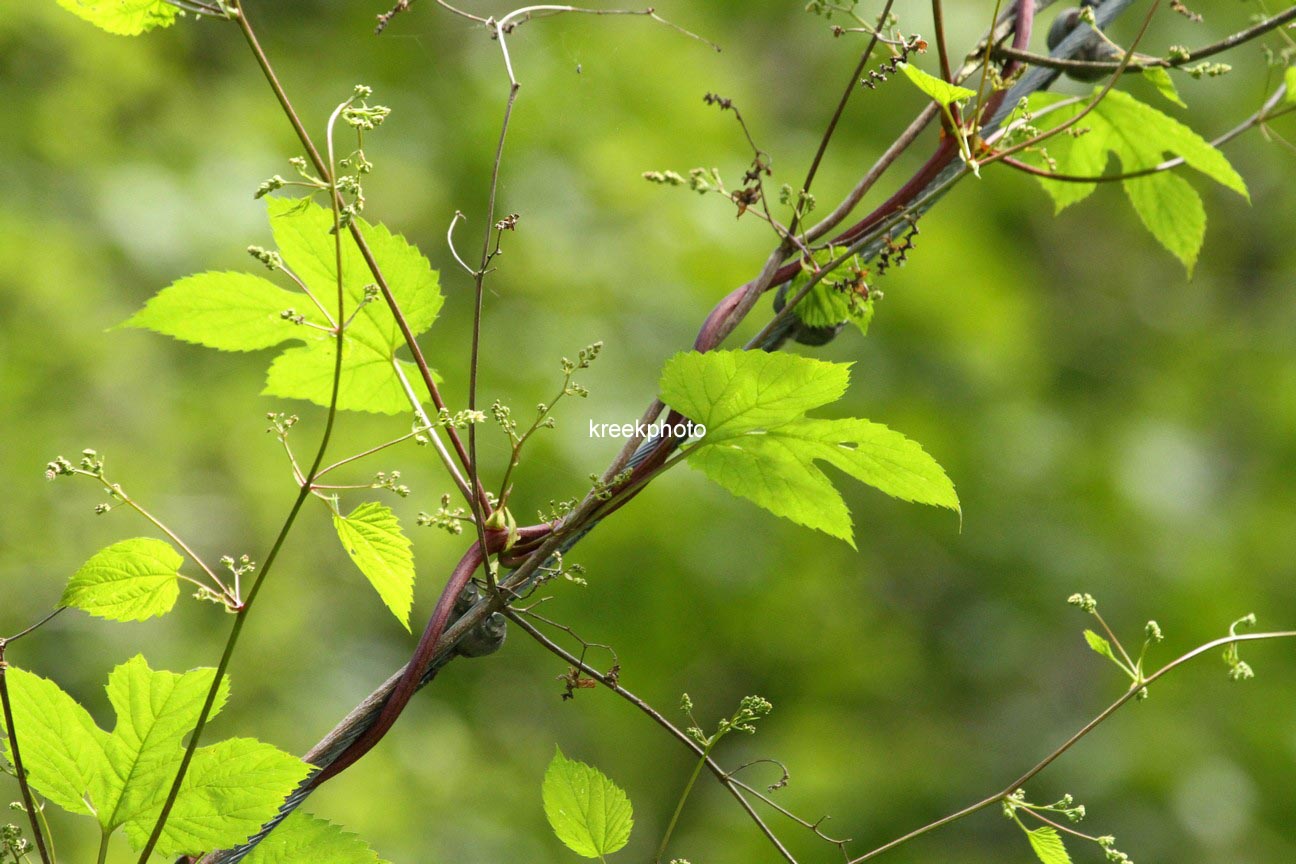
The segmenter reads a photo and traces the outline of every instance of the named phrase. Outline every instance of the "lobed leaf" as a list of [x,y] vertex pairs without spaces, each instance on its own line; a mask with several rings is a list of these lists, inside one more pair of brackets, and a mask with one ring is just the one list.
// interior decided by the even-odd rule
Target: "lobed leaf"
[[[396,357],[406,340],[386,303],[365,290],[372,285],[372,272],[350,238],[342,240],[342,315],[338,315],[337,259],[332,211],[306,200],[267,198],[267,206],[272,230],[286,266],[312,294],[283,290],[262,277],[243,273],[204,273],[182,279],[165,288],[121,326],[148,329],[186,341],[226,351],[260,351],[292,340],[306,344],[286,349],[271,364],[263,394],[328,405],[332,394],[337,341],[332,331],[335,319],[344,322],[339,409],[393,414],[411,410],[403,380],[415,373],[414,366]],[[414,336],[428,330],[443,304],[436,273],[418,249],[382,226],[356,221]],[[291,308],[304,322],[300,324],[285,319],[281,313]],[[322,312],[315,300],[330,312]]]
[[829,363],[789,354],[733,351],[680,354],[668,361],[661,379],[661,399],[691,419],[707,426],[706,436],[689,451],[688,462],[720,485],[779,516],[854,544],[850,514],[842,497],[817,463],[823,461],[867,484],[900,499],[960,510],[957,495],[942,467],[915,442],[885,426],[860,419],[831,420],[806,418],[803,411],[840,397],[848,383],[849,365]]
[[588,858],[601,858],[624,847],[628,841],[633,825],[632,806],[626,794],[598,769],[586,764],[566,758],[557,748],[543,779],[542,794],[546,816],[557,837],[576,853]]
[[[1068,132],[1048,139],[1045,147],[1059,174],[1100,177],[1114,154],[1125,174],[1154,168],[1170,157],[1180,157],[1189,166],[1250,200],[1246,185],[1221,152],[1180,122],[1120,91],[1111,91]],[[1144,224],[1157,240],[1181,261],[1191,275],[1204,237],[1206,218],[1200,196],[1184,179],[1165,170],[1121,180],[1128,198]],[[1089,196],[1095,184],[1040,179],[1058,211]],[[1060,108],[1051,113],[1059,125],[1078,116],[1085,106],[1073,105]],[[1064,98],[1053,94],[1035,94],[1031,99],[1032,109],[1056,104]],[[1043,156],[1035,156],[1036,163],[1044,166]]]
[[397,516],[385,505],[374,501],[358,505],[347,517],[335,512],[333,518],[337,534],[348,554],[378,593],[380,597],[405,628],[409,630],[409,616],[412,603],[415,574],[410,540],[403,533]]
[[96,553],[71,577],[60,601],[60,606],[79,608],[94,616],[117,621],[139,621],[171,611],[179,594],[178,577],[183,557],[165,541],[148,538],[136,538],[117,542]]

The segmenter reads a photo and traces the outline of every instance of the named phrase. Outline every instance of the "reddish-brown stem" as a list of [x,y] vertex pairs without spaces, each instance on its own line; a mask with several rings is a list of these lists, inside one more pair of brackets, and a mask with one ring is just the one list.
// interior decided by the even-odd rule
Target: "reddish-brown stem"
[[[475,542],[462,557],[452,573],[439,598],[412,657],[385,702],[382,710],[373,724],[349,747],[313,779],[312,786],[316,786],[341,772],[362,757],[385,736],[405,708],[418,686],[424,670],[434,656],[438,641],[445,630],[457,599],[475,572],[486,560],[481,542]],[[486,555],[500,551],[508,540],[508,532],[504,530],[485,530]]]

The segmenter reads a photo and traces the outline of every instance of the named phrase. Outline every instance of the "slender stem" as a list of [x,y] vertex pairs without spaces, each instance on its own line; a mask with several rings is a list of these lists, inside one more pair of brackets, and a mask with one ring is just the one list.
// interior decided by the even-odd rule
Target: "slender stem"
[[429,438],[456,486],[467,502],[473,501],[473,494],[468,484],[452,460],[437,432],[436,427],[426,413],[416,395],[399,361],[393,360],[393,367],[396,375],[419,420],[428,431]]
[[[377,285],[409,349],[431,399],[438,411],[448,410],[422,351],[355,219],[348,223],[349,232]],[[229,0],[237,22],[267,81],[317,173],[328,183],[332,182],[328,169],[294,108],[258,40],[240,0]],[[448,427],[447,432],[461,464],[467,469],[471,466],[468,454],[455,430]]]
[[101,839],[96,860],[98,864],[106,864],[110,834],[106,831],[101,831]]
[[[204,562],[181,537],[127,494],[119,484],[111,483],[99,475],[89,472],[85,472],[89,476],[95,477],[111,495],[117,498],[165,534],[184,551],[193,562],[202,569],[219,589],[228,595],[229,591],[211,567]],[[231,601],[237,599],[231,595]]]
[[[321,467],[336,422],[344,344],[344,330],[339,326],[336,331],[335,358],[330,397],[324,430],[312,464],[288,514],[245,600],[235,613],[235,619],[196,724],[192,731],[181,762],[161,810],[138,860],[139,864],[146,864],[156,845],[177,798],[183,781],[209,718],[226,671],[232,659],[239,637],[253,605],[287,538],[305,501],[311,494],[311,487]],[[330,171],[322,171],[330,180],[330,192],[333,199],[337,304],[339,321],[345,317],[345,290],[341,254],[340,199]],[[239,22],[250,42],[255,45],[255,39],[238,0],[230,0]],[[265,58],[256,45],[258,56]],[[270,70],[267,62],[262,70]],[[317,161],[318,153],[311,149]]]
[[8,665],[4,658],[4,650],[9,640],[0,640],[0,701],[13,764],[22,799],[41,860],[45,864],[53,864],[37,816],[37,810],[23,765],[16,727],[14,721],[6,674]]
[[660,864],[665,853],[687,800],[701,772],[702,767],[706,764],[710,755],[711,748],[709,744],[703,748],[700,760],[696,761],[694,768],[685,785],[660,843],[653,864]]
[[940,70],[942,79],[947,82],[952,82],[952,73],[945,36],[943,3],[939,0],[931,0],[934,37],[938,51]]
[[[474,302],[470,352],[468,410],[475,411],[480,367],[480,337],[485,278],[492,255],[490,245],[491,233],[494,226],[498,187],[504,148],[512,114],[520,86],[513,74],[503,27],[496,27],[495,32],[505,59],[510,81],[509,89],[491,171],[481,254],[478,268],[474,275]],[[471,500],[479,546],[484,549],[486,545],[485,523],[491,511],[485,500],[477,460],[477,445],[476,424],[471,424],[468,431]],[[491,590],[495,590],[495,576],[488,557],[484,555],[481,562],[487,583]]]
[[1039,762],[999,791],[967,807],[925,825],[851,860],[848,864],[861,864],[910,841],[995,804],[1025,785],[1126,704],[1137,697],[1143,689],[1180,666],[1206,653],[1227,645],[1248,641],[1296,638],[1296,631],[1278,631],[1265,633],[1229,635],[1203,644],[1170,662],[1128,689],[1125,693]]
[[697,756],[702,757],[709,770],[723,784],[770,842],[785,861],[796,864],[796,860],[746,799],[737,783],[715,760],[705,756],[703,748],[644,700],[620,685],[619,681],[604,674],[551,640],[514,609],[506,607],[501,610],[507,617],[540,645],[585,675],[598,681],[644,714]]
[[[803,192],[809,192],[830,142],[851,96],[859,85],[861,77],[879,41],[881,28],[890,13],[894,0],[887,0],[878,18],[877,26],[854,69],[823,134],[802,186]],[[797,210],[787,230],[788,236],[795,235],[800,221],[801,213]]]
[[8,644],[16,641],[30,634],[47,623],[62,612],[66,607],[60,606],[47,614],[35,623],[27,627],[10,637],[0,638],[0,660],[3,660],[3,648]]
[[[1135,71],[1147,68],[1174,68],[1229,50],[1281,26],[1296,18],[1296,5],[1243,30],[1235,33],[1223,39],[1174,58],[1141,58],[1129,64],[1127,68]],[[1060,58],[1036,54],[1018,48],[998,47],[993,50],[994,56],[1052,69],[1087,72],[1114,71],[1120,64],[1116,61],[1089,61]]]

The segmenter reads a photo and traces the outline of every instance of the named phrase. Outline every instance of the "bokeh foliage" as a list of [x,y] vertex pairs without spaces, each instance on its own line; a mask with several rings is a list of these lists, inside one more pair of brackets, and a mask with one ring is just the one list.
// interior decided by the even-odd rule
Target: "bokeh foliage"
[[[1296,616],[1296,306],[1292,155],[1253,132],[1226,151],[1251,188],[1253,204],[1201,183],[1211,222],[1194,278],[1144,233],[1114,185],[1057,218],[1034,180],[996,168],[962,184],[927,217],[910,263],[889,275],[868,338],[849,332],[818,356],[857,363],[842,415],[870,417],[921,441],[958,483],[964,520],[846,486],[860,550],[779,521],[679,468],[580,544],[589,587],[555,586],[545,612],[618,649],[626,685],[666,710],[688,689],[703,716],[725,716],[745,693],[768,696],[775,713],[722,757],[778,756],[793,770],[783,802],[870,847],[985,794],[1046,752],[1117,694],[1123,685],[1079,637],[1087,622],[1062,602],[1074,590],[1097,594],[1110,621],[1136,639],[1148,617],[1167,630],[1165,656],[1215,635],[1248,610],[1278,628]],[[298,411],[300,441],[319,431],[323,411],[259,396],[266,356],[219,355],[136,331],[110,331],[166,283],[199,270],[250,269],[244,246],[270,243],[263,207],[250,193],[299,150],[235,29],[193,21],[134,40],[107,36],[44,1],[6,5],[0,17],[0,189],[0,472],[7,490],[0,530],[0,633],[18,630],[55,604],[68,576],[97,549],[142,530],[125,512],[95,517],[93,489],[42,481],[46,461],[91,445],[108,457],[111,474],[210,556],[264,553],[295,490],[264,413]],[[504,169],[501,206],[523,216],[487,292],[482,392],[525,412],[562,381],[557,360],[600,338],[608,347],[584,381],[592,398],[564,406],[556,432],[539,438],[521,470],[514,502],[521,515],[583,491],[620,442],[589,440],[587,423],[634,420],[653,391],[662,361],[688,343],[715,300],[756,273],[772,235],[722,202],[642,182],[641,171],[714,166],[735,182],[750,158],[733,118],[702,105],[706,90],[734,98],[783,182],[798,183],[860,43],[833,37],[797,3],[660,2],[661,14],[724,45],[721,55],[647,20],[566,18],[527,25],[511,41],[523,87]],[[312,810],[360,832],[391,861],[571,861],[546,827],[538,789],[554,745],[609,772],[635,801],[637,832],[626,855],[648,855],[689,767],[682,751],[629,708],[598,690],[561,703],[557,662],[517,633],[494,659],[454,663],[371,756],[315,796]],[[376,163],[366,215],[417,242],[441,272],[447,307],[424,343],[454,405],[463,403],[472,290],[443,243],[452,212],[463,209],[462,249],[475,250],[506,80],[493,43],[424,0],[377,39],[369,34],[379,3],[248,3],[287,87],[313,129],[360,82],[395,112],[367,149]],[[1249,649],[1260,680],[1238,687],[1208,662],[1177,673],[1038,780],[1036,798],[1079,795],[1099,833],[1114,833],[1137,860],[1272,862],[1296,859],[1290,779],[1296,763],[1296,658],[1280,644]],[[408,655],[412,645],[337,546],[324,508],[315,507],[289,545],[231,670],[233,694],[215,732],[255,735],[301,753]],[[156,669],[213,664],[228,625],[211,606],[185,603],[169,618],[121,627],[72,613],[12,651],[11,661],[57,680],[106,722],[105,672],[142,649]],[[921,105],[914,90],[900,79],[854,101],[816,190],[822,203],[847,188]],[[767,846],[717,786],[695,793],[674,849],[695,861],[774,860]],[[1180,83],[1189,112],[1160,105],[1210,138],[1252,111],[1273,81],[1250,45],[1224,79]],[[1031,855],[1014,828],[987,814],[896,853],[895,860],[1026,861]],[[1209,41],[1244,24],[1255,4],[1202,0],[1202,26],[1160,12],[1150,50]],[[365,472],[399,468],[416,495],[394,503],[405,525],[449,488],[428,452],[411,448],[366,463]],[[464,544],[427,530],[415,536],[417,621]],[[404,432],[404,420],[347,415],[336,454]],[[950,4],[952,44],[962,47],[993,4]],[[816,861],[836,853],[787,828],[791,846]],[[925,4],[903,4],[906,30],[929,32]],[[486,429],[482,452],[502,468],[508,442]],[[67,861],[92,854],[60,831]],[[894,177],[915,166],[933,141],[930,133]]]

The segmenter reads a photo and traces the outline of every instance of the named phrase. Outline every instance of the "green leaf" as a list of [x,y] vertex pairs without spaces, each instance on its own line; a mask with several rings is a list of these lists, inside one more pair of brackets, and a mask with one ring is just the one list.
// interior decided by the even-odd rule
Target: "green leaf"
[[[805,324],[812,327],[833,327],[844,322],[854,323],[865,336],[874,313],[874,306],[862,279],[862,263],[854,256],[841,265],[838,273],[849,274],[848,278],[826,279],[816,283],[793,309],[794,314]],[[826,266],[847,252],[846,247],[832,247],[815,254],[816,263]],[[799,294],[813,276],[809,270],[804,270],[793,279],[788,289],[789,299]]]
[[147,329],[184,341],[226,351],[255,351],[275,346],[287,340],[303,338],[302,326],[284,319],[281,313],[291,308],[316,325],[327,326],[326,319],[303,294],[288,291],[257,275],[233,272],[208,272],[180,279],[151,298],[141,310],[118,326]]
[[592,766],[567,758],[557,749],[546,771],[542,788],[545,813],[557,837],[580,856],[599,859],[626,846],[633,826],[632,807],[625,793],[600,771]]
[[849,382],[849,364],[827,362],[780,352],[713,351],[707,353],[681,352],[667,362],[660,380],[662,400],[686,416],[706,426],[708,443],[714,444],[756,429],[774,426],[796,419],[806,411],[836,401],[844,394]]
[[[345,345],[338,394],[338,409],[393,415],[410,412],[412,408],[399,377],[394,371],[393,359],[390,352],[379,352],[353,340]],[[333,338],[320,336],[305,347],[289,348],[272,362],[262,394],[287,398],[304,398],[318,405],[328,406],[331,394],[336,342]],[[405,379],[411,382],[420,380],[417,367],[408,361],[398,360]]]
[[661,399],[707,429],[705,437],[690,450],[689,463],[728,490],[782,517],[854,544],[851,516],[840,494],[816,463],[824,462],[896,498],[959,510],[957,494],[945,471],[917,443],[883,425],[860,419],[825,420],[804,417],[804,410],[838,399],[848,385],[849,365],[828,363],[790,354],[734,351],[678,354],[667,363],[661,379]]
[[939,104],[946,107],[955,102],[959,102],[976,96],[976,91],[949,83],[937,77],[930,75],[917,67],[907,63],[901,63],[897,65],[915,86]]
[[[1045,147],[1059,174],[1101,177],[1112,154],[1119,160],[1123,174],[1154,168],[1170,158],[1181,157],[1187,165],[1250,200],[1245,183],[1219,150],[1181,123],[1122,92],[1111,91],[1071,129],[1048,140]],[[1192,272],[1205,232],[1205,211],[1199,196],[1181,177],[1162,171],[1121,181],[1129,199],[1148,230]],[[1040,179],[1059,210],[1088,196],[1094,187],[1090,184]],[[1060,108],[1048,114],[1059,125],[1077,116],[1085,106],[1076,105]],[[1052,94],[1036,94],[1031,100],[1032,111],[1058,103],[1063,97]],[[1026,155],[1041,167],[1048,167],[1041,155]]]
[[[158,855],[169,856],[198,854],[211,849],[226,848],[243,842],[274,816],[285,799],[312,770],[305,762],[270,745],[252,739],[234,738],[201,748],[196,751],[156,848]],[[125,824],[125,835],[138,850],[146,841],[159,814],[165,793],[163,788],[153,807]]]
[[1108,658],[1119,665],[1123,665],[1116,657],[1109,641],[1092,630],[1086,629],[1084,632],[1084,637],[1090,648],[1098,654]]
[[[338,316],[336,264],[332,211],[306,200],[267,198],[271,227],[285,265],[312,293],[283,290],[260,276],[238,273],[206,273],[182,279],[160,292],[121,326],[143,328],[220,350],[249,351],[270,348],[291,340],[305,345],[286,349],[271,365],[263,394],[328,405],[332,392],[337,340],[331,331]],[[374,277],[349,236],[342,237],[343,321],[345,325],[338,402],[340,409],[395,414],[412,409],[400,377],[417,378],[415,366],[396,357],[406,341],[385,301],[365,294]],[[436,273],[416,248],[386,228],[356,221],[381,269],[412,333],[416,336],[431,327],[443,303]],[[281,317],[288,308],[305,320],[299,325]],[[314,300],[330,311],[326,316]]]
[[244,860],[245,864],[300,864],[307,861],[316,864],[387,864],[357,836],[346,832],[337,826],[298,810],[293,813],[260,842]]
[[[193,729],[211,685],[214,669],[199,669],[181,674],[151,670],[139,655],[111,672],[107,692],[118,719],[112,734],[100,730],[84,709],[52,682],[19,669],[8,670],[15,725],[23,742],[23,757],[32,787],[70,812],[93,815],[107,834],[124,825],[129,840],[141,849],[158,815],[182,760],[184,736]],[[283,800],[311,770],[304,762],[271,746],[248,739],[233,739],[197,749],[159,844],[159,855],[194,853],[241,843],[274,815]],[[228,695],[228,680],[223,680],[213,702],[212,717],[220,710]]]
[[160,27],[168,27],[175,22],[179,9],[163,0],[58,0],[60,6],[105,31],[119,35],[136,35]]
[[1286,90],[1285,101],[1289,103],[1296,103],[1296,66],[1290,66],[1285,70],[1284,79]]
[[[195,726],[213,679],[215,669],[203,668],[181,674],[151,670],[143,657],[139,655],[112,670],[106,691],[117,717],[116,727],[104,743],[104,757],[108,769],[91,788],[100,824],[108,832],[157,809],[175,777],[182,757],[181,742],[184,735]],[[228,697],[229,683],[226,677],[218,689],[210,717],[218,714]]]
[[1042,864],[1073,864],[1059,833],[1055,829],[1049,826],[1042,827],[1026,831],[1027,837],[1034,852]]
[[[20,739],[21,753],[30,785],[46,798],[69,812],[93,815],[92,805],[86,799],[95,780],[105,772],[104,744],[109,734],[99,729],[87,711],[53,682],[17,667],[10,667],[5,673],[11,697],[14,725]],[[6,757],[12,765],[13,757],[6,734],[4,745]]]
[[349,555],[376,590],[383,601],[408,631],[415,573],[410,541],[402,532],[398,518],[388,507],[375,501],[358,505],[347,517],[335,512],[333,518],[338,536]]
[[1186,108],[1187,106],[1180,96],[1174,83],[1167,69],[1159,66],[1147,66],[1142,69],[1141,73],[1145,80],[1152,84],[1164,98],[1176,105]]
[[178,571],[184,560],[167,542],[149,538],[135,538],[114,543],[92,556],[71,578],[60,601],[60,606],[79,608],[95,616],[118,621],[137,621],[164,614],[172,609],[178,596]]

